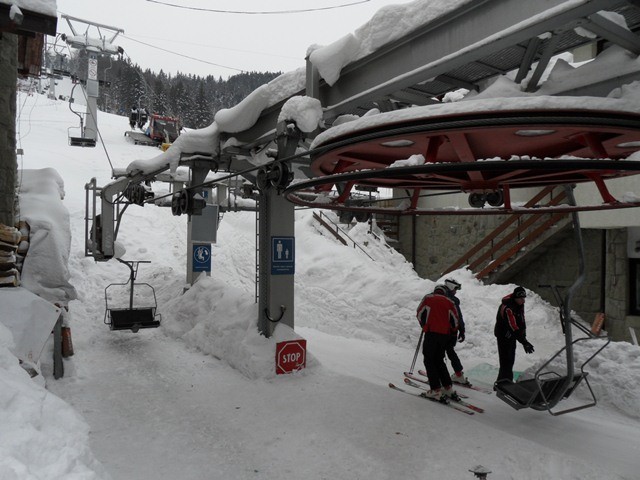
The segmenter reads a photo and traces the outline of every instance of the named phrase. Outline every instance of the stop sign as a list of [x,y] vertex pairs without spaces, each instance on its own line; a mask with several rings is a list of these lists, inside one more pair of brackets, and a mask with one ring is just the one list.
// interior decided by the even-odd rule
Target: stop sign
[[297,340],[280,342],[276,344],[276,374],[286,374],[303,369],[306,365],[306,339],[301,339]]

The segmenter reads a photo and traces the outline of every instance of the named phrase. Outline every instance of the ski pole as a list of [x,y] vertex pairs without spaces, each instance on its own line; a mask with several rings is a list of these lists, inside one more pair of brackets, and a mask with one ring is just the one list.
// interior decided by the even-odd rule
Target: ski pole
[[421,346],[424,334],[424,330],[421,330],[421,332],[414,356],[411,366],[410,371],[410,373],[413,373],[416,362],[418,355],[420,347]]

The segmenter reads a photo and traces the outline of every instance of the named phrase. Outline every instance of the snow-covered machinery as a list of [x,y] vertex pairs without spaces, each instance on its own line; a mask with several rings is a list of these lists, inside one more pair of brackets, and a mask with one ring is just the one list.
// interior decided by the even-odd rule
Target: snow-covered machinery
[[135,112],[131,111],[130,122],[142,129],[148,119],[148,125],[143,132],[137,132],[133,130],[125,132],[125,136],[129,136],[136,144],[155,146],[163,144],[172,144],[180,134],[181,127],[178,119],[173,117],[156,114],[147,115],[146,113],[141,114],[139,109]]
[[179,135],[181,127],[177,118],[155,114],[152,114],[149,118],[149,124],[146,131],[147,136],[158,143],[173,143]]

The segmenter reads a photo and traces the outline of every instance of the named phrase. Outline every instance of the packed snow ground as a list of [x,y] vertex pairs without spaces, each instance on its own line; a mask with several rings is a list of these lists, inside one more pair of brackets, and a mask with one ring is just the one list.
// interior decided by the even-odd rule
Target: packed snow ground
[[[0,437],[0,478],[227,479],[319,478],[436,478],[451,479],[474,478],[469,469],[480,464],[492,470],[489,479],[637,479],[637,459],[640,452],[640,348],[623,342],[611,345],[593,363],[589,376],[599,401],[598,407],[558,417],[530,410],[516,411],[491,395],[469,391],[471,401],[487,410],[472,417],[388,389],[387,382],[399,383],[411,363],[419,333],[414,307],[435,282],[418,278],[403,257],[367,234],[367,227],[359,224],[349,232],[375,260],[324,235],[307,210],[296,212],[296,332],[308,340],[308,369],[292,376],[274,375],[274,339],[260,338],[255,329],[254,277],[255,217],[249,212],[226,213],[212,255],[213,273],[183,294],[186,259],[186,218],[172,217],[168,208],[130,206],[118,235],[127,250],[124,259],[153,261],[140,267],[138,280],[155,286],[163,319],[161,328],[137,333],[110,331],[103,323],[105,285],[127,280],[128,268],[116,262],[97,263],[84,256],[84,185],[95,176],[100,186],[109,182],[110,169],[105,150],[68,147],[66,130],[77,120],[65,103],[23,94],[19,95],[20,168],[28,169],[55,168],[63,180],[71,227],[70,274],[79,298],[70,303],[70,321],[76,355],[65,361],[65,377],[55,382],[51,375],[50,352],[44,353],[42,367],[47,389],[30,379],[9,352],[11,335],[0,327],[0,412],[3,428]],[[499,301],[514,285],[482,285],[463,269],[452,274],[463,284],[460,296],[467,326],[467,340],[457,348],[468,373],[490,383],[498,361],[492,326]],[[516,369],[524,370],[554,353],[563,343],[555,309],[530,291],[526,305],[529,337],[537,352],[527,357],[519,348]],[[110,160],[116,168],[158,154],[153,148],[133,145],[123,135],[128,126],[125,118],[100,113],[98,122]],[[276,338],[286,338],[290,332],[283,325],[276,330]],[[569,400],[570,405],[586,399],[582,390]]]

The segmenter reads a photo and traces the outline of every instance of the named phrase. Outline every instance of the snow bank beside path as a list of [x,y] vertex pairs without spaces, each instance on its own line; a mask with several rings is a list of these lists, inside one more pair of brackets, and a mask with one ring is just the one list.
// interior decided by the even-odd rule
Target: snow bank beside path
[[0,479],[41,480],[88,480],[108,477],[89,449],[89,427],[72,407],[48,391],[30,378],[29,374],[18,365],[18,359],[8,350],[13,344],[12,334],[0,323]]

